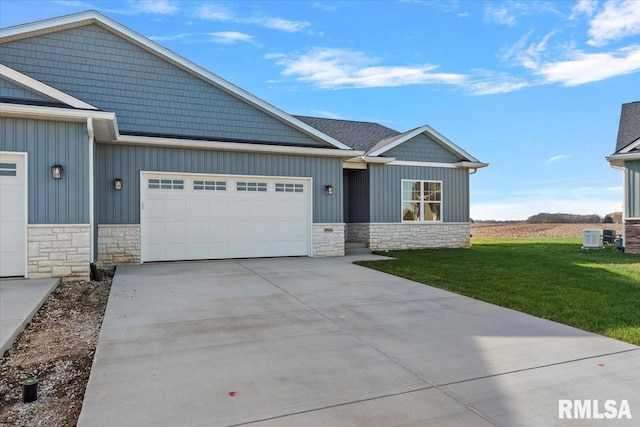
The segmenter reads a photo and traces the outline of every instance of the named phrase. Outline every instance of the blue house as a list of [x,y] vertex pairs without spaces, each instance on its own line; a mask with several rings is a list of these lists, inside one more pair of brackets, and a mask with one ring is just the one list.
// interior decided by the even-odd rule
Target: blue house
[[607,158],[611,166],[622,170],[624,175],[623,182],[623,242],[626,252],[640,254],[640,101],[622,104],[615,152]]
[[158,261],[288,256],[344,256],[346,242],[360,242],[374,250],[433,247],[464,247],[470,245],[469,175],[486,165],[427,125],[401,133],[379,124],[298,116],[292,116],[99,13],[89,11],[0,30],[0,196],[0,276],[87,278],[91,261],[103,265]]

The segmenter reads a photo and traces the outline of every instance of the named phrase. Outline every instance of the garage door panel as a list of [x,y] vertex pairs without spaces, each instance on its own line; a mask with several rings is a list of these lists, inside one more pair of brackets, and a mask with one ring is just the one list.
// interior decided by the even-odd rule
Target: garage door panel
[[[309,255],[311,218],[309,185],[305,180],[247,177],[205,176],[143,174],[142,190],[143,210],[141,215],[142,229],[142,261],[260,257],[298,255]],[[163,185],[175,187],[165,189],[149,188],[151,178]],[[276,183],[292,183],[285,191],[275,192]],[[257,191],[250,190],[253,182],[256,186]],[[176,181],[184,183],[175,188]]]
[[187,236],[191,239],[207,239],[209,234],[209,223],[205,221],[190,221],[187,225]]

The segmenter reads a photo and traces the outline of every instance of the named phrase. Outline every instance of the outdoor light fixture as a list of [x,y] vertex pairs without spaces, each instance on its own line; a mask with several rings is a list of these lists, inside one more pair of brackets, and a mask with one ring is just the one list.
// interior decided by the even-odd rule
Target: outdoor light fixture
[[117,190],[121,190],[122,188],[122,179],[118,178],[114,179],[114,189]]
[[334,191],[334,187],[331,185],[326,185],[325,188],[326,194],[329,195],[333,195]]
[[56,164],[51,167],[51,174],[53,179],[60,179],[62,178],[63,170],[63,166]]

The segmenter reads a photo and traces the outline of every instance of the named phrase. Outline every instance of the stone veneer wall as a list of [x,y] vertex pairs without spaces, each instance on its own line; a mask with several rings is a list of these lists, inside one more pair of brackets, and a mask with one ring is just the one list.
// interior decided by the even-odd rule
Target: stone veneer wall
[[28,249],[28,278],[63,278],[67,280],[87,280],[90,276],[90,224],[53,224],[39,225],[28,225],[27,229]]
[[624,225],[625,231],[625,252],[636,254],[640,254],[640,219],[625,219]]
[[369,243],[370,232],[369,234],[370,224],[368,223],[346,223],[345,228],[346,242],[359,243]]
[[121,264],[140,264],[141,238],[140,231],[141,227],[137,224],[128,225],[112,224],[100,224],[98,227],[98,265],[103,266],[109,266]]
[[313,251],[313,257],[345,256],[345,223],[314,223],[312,227]]
[[470,223],[372,223],[370,224],[346,224],[348,240],[350,242],[360,242],[368,243],[371,250],[395,250],[429,248],[457,248],[470,246]]

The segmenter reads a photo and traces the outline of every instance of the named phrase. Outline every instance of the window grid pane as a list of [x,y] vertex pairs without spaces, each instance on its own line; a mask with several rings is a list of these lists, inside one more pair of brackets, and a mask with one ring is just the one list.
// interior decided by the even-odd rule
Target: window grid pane
[[424,181],[404,180],[402,183],[402,221],[417,221],[422,222],[441,221],[442,189],[442,183],[434,181]]

